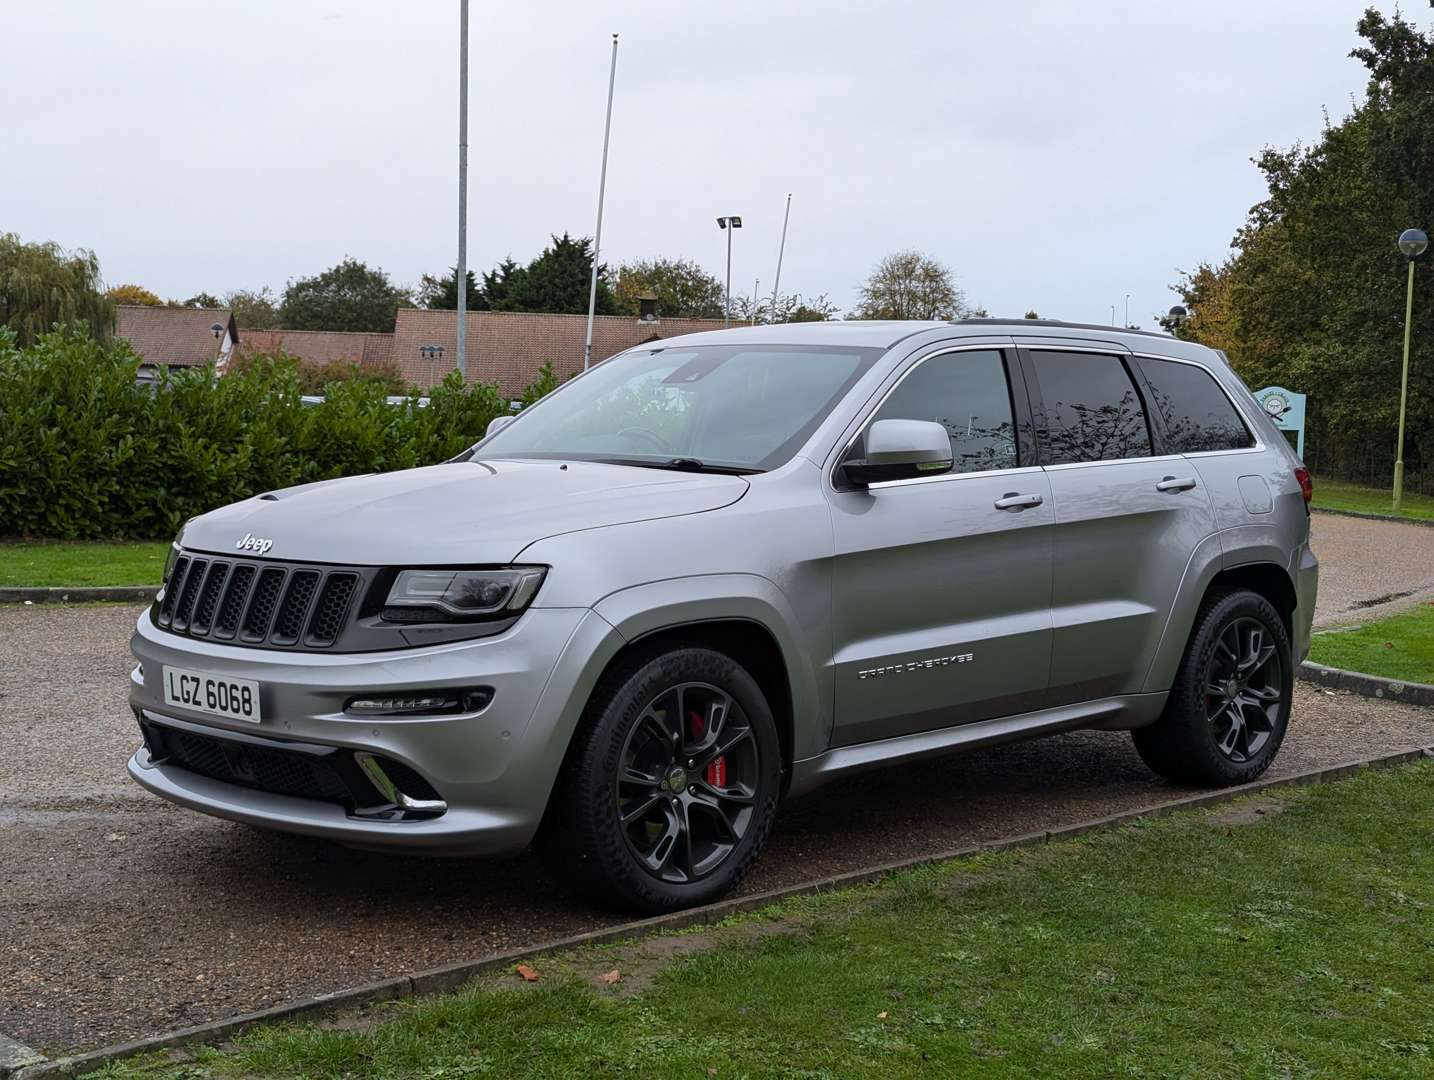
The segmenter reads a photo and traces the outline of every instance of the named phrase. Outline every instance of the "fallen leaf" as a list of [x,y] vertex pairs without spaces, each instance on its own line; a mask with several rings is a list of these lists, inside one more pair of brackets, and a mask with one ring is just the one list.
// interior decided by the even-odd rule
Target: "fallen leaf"
[[540,977],[539,972],[528,965],[520,963],[516,965],[515,970],[525,981],[530,983],[539,981]]
[[883,1010],[877,1014],[877,1019],[882,1020],[887,1019],[888,1015],[887,1011]]
[[621,980],[620,970],[615,969],[605,974],[599,976],[599,981],[607,985],[611,985]]

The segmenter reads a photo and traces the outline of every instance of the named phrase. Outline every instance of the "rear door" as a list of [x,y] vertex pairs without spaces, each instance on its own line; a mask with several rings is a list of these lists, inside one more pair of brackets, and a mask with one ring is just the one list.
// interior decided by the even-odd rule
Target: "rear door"
[[1158,424],[1153,431],[1147,407],[1149,390],[1131,356],[1116,347],[1061,345],[1035,339],[1023,343],[1020,360],[1031,390],[1035,438],[1041,462],[1051,486],[1054,516],[1051,690],[1052,704],[1082,701],[1140,691],[1195,547],[1216,530],[1210,502],[1195,468],[1181,456],[1161,454]]
[[[833,584],[835,745],[852,744],[1039,708],[1046,690],[1051,640],[1051,499],[1046,477],[1031,454],[1027,400],[1014,348],[985,345],[942,348],[915,361],[862,421],[861,432],[877,419],[915,419],[942,422],[950,436],[955,467],[951,473],[848,490],[829,484],[835,545]],[[846,456],[862,457],[862,435],[856,435]]]

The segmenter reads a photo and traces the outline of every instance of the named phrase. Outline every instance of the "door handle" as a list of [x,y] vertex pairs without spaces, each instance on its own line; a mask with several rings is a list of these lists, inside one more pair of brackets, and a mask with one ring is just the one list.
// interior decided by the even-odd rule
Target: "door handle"
[[1157,490],[1163,492],[1180,492],[1196,488],[1196,480],[1192,477],[1179,478],[1167,476],[1155,485]]
[[1038,506],[1043,503],[1043,497],[1039,494],[1030,494],[1009,493],[994,501],[994,508],[1001,510],[1020,510]]

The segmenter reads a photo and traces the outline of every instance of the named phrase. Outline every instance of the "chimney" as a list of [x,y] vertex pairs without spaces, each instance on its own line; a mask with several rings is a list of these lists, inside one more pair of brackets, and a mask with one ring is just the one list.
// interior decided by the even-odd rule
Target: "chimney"
[[656,323],[660,321],[657,310],[658,297],[650,292],[639,295],[639,321],[646,323]]

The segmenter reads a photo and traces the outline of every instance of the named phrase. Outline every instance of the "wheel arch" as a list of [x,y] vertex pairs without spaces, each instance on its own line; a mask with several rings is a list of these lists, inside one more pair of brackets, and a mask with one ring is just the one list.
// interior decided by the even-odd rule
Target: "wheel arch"
[[1231,566],[1225,565],[1220,553],[1218,536],[1211,536],[1197,548],[1192,557],[1143,688],[1146,692],[1169,691],[1192,631],[1198,610],[1212,590],[1234,588],[1247,589],[1266,598],[1278,612],[1293,646],[1295,637],[1295,616],[1298,600],[1295,584],[1287,568],[1274,560],[1256,559]]

